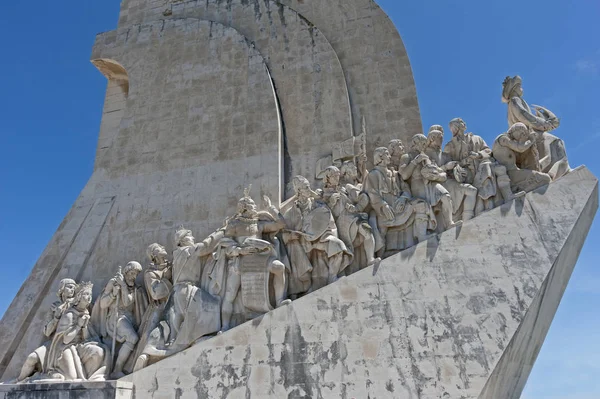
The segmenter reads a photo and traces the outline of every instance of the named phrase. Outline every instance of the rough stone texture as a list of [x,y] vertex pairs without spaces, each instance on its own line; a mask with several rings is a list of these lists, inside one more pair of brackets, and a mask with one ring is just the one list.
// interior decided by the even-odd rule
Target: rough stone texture
[[135,384],[135,398],[205,397],[232,398],[518,398],[531,369],[561,298],[598,206],[598,181],[586,168],[581,167],[554,183],[515,201],[481,215],[464,224],[383,261],[378,269],[368,268],[264,316],[125,378]]
[[131,383],[120,381],[109,381],[107,382],[87,382],[65,383],[39,384],[0,385],[0,399],[129,399],[132,397],[133,387]]
[[[351,106],[354,131],[360,133],[361,119],[365,117],[369,128],[368,145],[369,154],[376,146],[385,145],[393,138],[409,139],[413,134],[421,133],[422,129],[415,86],[407,53],[397,30],[383,10],[372,0],[283,0],[279,1],[249,0],[203,0],[181,1],[147,0],[122,0],[119,27],[165,18],[164,11],[168,9],[173,13],[170,17],[193,16],[200,12],[209,19],[214,18],[225,24],[230,24],[250,37],[257,28],[251,24],[269,17],[267,26],[262,21],[260,29],[274,37],[296,29],[286,23],[296,21],[285,5],[298,12],[301,19],[326,38],[337,55],[345,77]],[[288,45],[292,54],[302,51],[291,41]],[[240,5],[251,13],[246,12],[240,22]],[[332,134],[328,131],[313,130],[317,134]],[[249,30],[244,26],[248,21],[251,25]],[[303,173],[302,168],[294,173]]]
[[[244,187],[253,184],[252,194],[259,199],[263,193],[276,200],[281,197],[281,123],[272,83],[263,58],[243,36],[233,29],[214,22],[191,20],[178,20],[140,25],[121,35],[99,35],[95,53],[97,64],[114,82],[109,85],[94,173],[6,313],[0,325],[0,371],[4,380],[14,378],[27,355],[41,343],[41,330],[46,312],[53,300],[60,279],[68,277],[93,281],[95,297],[117,266],[133,259],[146,264],[145,249],[152,242],[164,243],[171,252],[175,228],[183,222],[201,238],[222,225],[225,216],[233,214]],[[116,63],[128,73],[128,85],[119,84],[106,62]]]

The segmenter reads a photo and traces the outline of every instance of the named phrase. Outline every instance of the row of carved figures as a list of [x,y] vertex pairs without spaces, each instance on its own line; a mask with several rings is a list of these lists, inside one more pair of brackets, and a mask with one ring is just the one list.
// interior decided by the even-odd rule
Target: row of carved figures
[[[534,114],[522,97],[521,78],[506,78],[503,87],[503,99],[508,105],[509,130],[498,137],[490,148],[482,138],[466,131],[466,123],[458,117],[449,122],[452,138],[442,149],[444,133],[442,125],[432,125],[427,135],[415,134],[407,150],[400,140],[392,140],[388,146],[374,149],[372,170],[367,172],[364,152],[346,159],[335,158],[335,164],[322,169],[322,189],[314,190],[304,176],[296,176],[292,182],[294,195],[278,207],[264,196],[264,211],[259,211],[248,189],[238,203],[236,214],[225,221],[224,225],[198,244],[191,231],[181,227],[175,233],[175,249],[170,260],[165,247],[156,243],[146,248],[150,265],[144,271],[138,262],[131,261],[108,282],[92,306],[92,285],[67,279],[61,281],[58,293],[60,300],[52,306],[43,332],[49,341],[29,355],[16,381],[97,380],[119,377],[137,370],[327,285],[341,277],[378,263],[381,259],[411,246],[429,237],[559,178],[570,170],[562,141],[548,132],[559,126],[559,121],[550,111],[538,106]],[[143,270],[142,284],[135,283]]]

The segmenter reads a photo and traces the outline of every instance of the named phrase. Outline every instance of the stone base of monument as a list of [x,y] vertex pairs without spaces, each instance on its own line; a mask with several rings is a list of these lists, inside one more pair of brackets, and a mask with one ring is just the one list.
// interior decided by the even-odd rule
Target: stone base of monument
[[113,381],[91,382],[85,382],[43,383],[37,383],[13,385],[0,385],[0,399],[105,399],[128,399],[132,398],[133,392],[133,383],[122,381]]
[[124,378],[135,385],[134,398],[219,398],[238,399],[325,398],[372,398],[387,399],[410,398],[519,399],[558,306],[598,207],[598,180],[584,167],[580,167],[553,183],[481,215],[383,261],[378,268],[369,267],[273,311]]

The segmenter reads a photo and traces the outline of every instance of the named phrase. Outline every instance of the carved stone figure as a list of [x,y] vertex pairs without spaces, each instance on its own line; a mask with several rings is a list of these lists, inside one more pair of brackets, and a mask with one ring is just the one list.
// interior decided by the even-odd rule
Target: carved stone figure
[[429,159],[447,173],[447,180],[441,184],[447,189],[451,196],[453,207],[453,218],[457,219],[468,220],[474,217],[477,198],[477,189],[472,185],[465,182],[467,172],[459,164],[459,162],[452,160],[448,153],[442,151],[443,135],[443,130],[438,130],[441,126],[435,125],[431,127],[427,137],[427,147],[425,152]]
[[219,230],[213,233],[200,243],[196,243],[191,231],[181,226],[175,233],[175,249],[173,253],[173,264],[172,268],[173,280],[173,289],[167,310],[167,319],[170,330],[166,346],[171,347],[177,342],[177,348],[173,347],[174,350],[181,350],[186,348],[202,337],[217,332],[221,329],[221,299],[212,295],[200,288],[204,264],[203,259],[211,254],[223,237],[223,231]]
[[168,260],[168,254],[162,245],[155,243],[147,247],[147,256],[151,263],[144,272],[144,283],[149,301],[149,305],[143,317],[140,329],[140,340],[134,356],[135,360],[134,371],[138,370],[157,360],[156,358],[161,356],[161,352],[157,352],[159,345],[164,346],[169,335],[170,329],[167,323],[163,321],[167,301],[173,288],[172,279],[172,267]]
[[392,139],[388,145],[388,149],[390,153],[391,159],[389,167],[398,171],[400,166],[402,156],[406,154],[405,148],[403,142],[399,139]]
[[337,229],[331,210],[322,202],[318,200],[319,194],[313,191],[307,179],[302,176],[296,176],[292,181],[295,194],[281,206],[281,212],[284,217],[287,229],[283,233],[283,239],[287,246],[289,256],[292,265],[304,274],[306,270],[311,272],[311,281],[309,293],[336,281],[339,275],[352,261],[352,254],[338,235]]
[[541,106],[533,105],[535,111],[535,115],[531,110],[530,106],[523,98],[522,80],[520,76],[513,77],[506,77],[503,83],[502,101],[508,104],[508,123],[509,127],[513,126],[515,123],[520,122],[524,124],[535,134],[532,138],[535,144],[532,151],[537,152],[536,156],[539,161],[532,164],[523,165],[525,169],[535,170],[549,174],[554,181],[570,171],[570,167],[568,161],[564,143],[560,138],[549,133],[551,131],[559,127],[560,123],[559,119],[549,110]]
[[353,255],[353,263],[345,269],[348,275],[366,267],[372,265],[376,262],[375,253],[375,240],[371,226],[369,224],[369,214],[364,212],[364,207],[360,204],[353,202],[346,188],[340,185],[341,172],[336,166],[331,166],[326,169],[324,176],[324,183],[322,197],[324,201],[331,210],[337,226],[339,237],[345,244],[347,248],[352,249]]
[[[117,379],[125,375],[124,369],[139,340],[139,329],[148,304],[145,288],[136,285],[136,278],[142,271],[142,267],[138,262],[130,261],[121,273],[120,267],[117,273],[107,284],[94,305],[92,313],[92,321],[99,329],[100,335],[106,344],[112,339],[111,351],[114,357],[116,353],[116,344],[120,342],[121,345],[113,367],[112,378]],[[131,364],[127,371],[131,372]]]
[[74,298],[69,307],[63,314],[58,323],[55,334],[47,354],[47,377],[39,381],[101,381],[106,380],[110,371],[110,349],[101,343],[100,339],[90,323],[90,314],[88,309],[92,301],[92,283],[80,283],[77,288]]
[[278,259],[280,255],[273,243],[264,239],[265,235],[279,233],[285,226],[285,221],[277,209],[271,203],[270,199],[265,196],[264,200],[270,212],[258,212],[255,203],[249,195],[249,190],[245,190],[245,196],[239,200],[237,214],[226,222],[224,236],[235,241],[236,245],[228,249],[227,254],[229,260],[227,282],[225,296],[222,307],[222,327],[224,331],[229,329],[235,299],[241,289],[243,305],[249,313],[265,313],[272,309],[269,299],[269,277],[272,276],[276,308],[290,302],[286,300],[286,266]]
[[449,192],[444,188],[442,184],[446,179],[445,173],[431,162],[429,158],[425,153],[427,142],[427,137],[421,134],[415,134],[411,141],[411,151],[402,157],[401,163],[399,171],[401,178],[409,183],[412,196],[426,200],[441,217],[443,224],[438,224],[438,230],[442,231],[453,227],[457,224],[453,220],[453,206],[451,197]]
[[530,132],[528,128],[524,123],[516,123],[506,132],[497,137],[493,145],[493,154],[498,163],[506,168],[511,184],[512,191],[530,191],[542,186],[550,183],[551,177],[547,174],[534,170],[524,168],[524,165],[533,165],[531,159],[537,159],[532,152],[532,148],[535,144],[530,138]]
[[381,241],[376,238],[376,249],[378,256],[396,252],[409,247],[426,238],[431,230],[436,230],[437,222],[430,205],[424,200],[412,197],[409,186],[399,178],[398,173],[388,167],[391,161],[391,157],[388,148],[380,147],[374,150],[374,168],[368,175],[364,188],[369,197],[371,207],[376,219]]
[[[57,294],[59,301],[54,302],[49,310],[46,323],[43,329],[43,333],[46,338],[52,338],[55,332],[60,319],[69,306],[74,296],[77,285],[74,280],[67,278],[60,281]],[[27,357],[18,377],[16,382],[24,382],[31,376],[35,381],[35,373],[42,374],[47,372],[46,362],[47,358],[47,354],[52,342],[51,340],[46,342]]]

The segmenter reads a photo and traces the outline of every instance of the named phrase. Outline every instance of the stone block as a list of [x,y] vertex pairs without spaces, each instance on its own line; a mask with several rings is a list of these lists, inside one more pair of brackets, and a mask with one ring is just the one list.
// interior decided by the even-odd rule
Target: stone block
[[131,399],[133,394],[133,384],[122,381],[108,381],[104,382],[83,382],[32,384],[6,385],[0,385],[0,399]]

